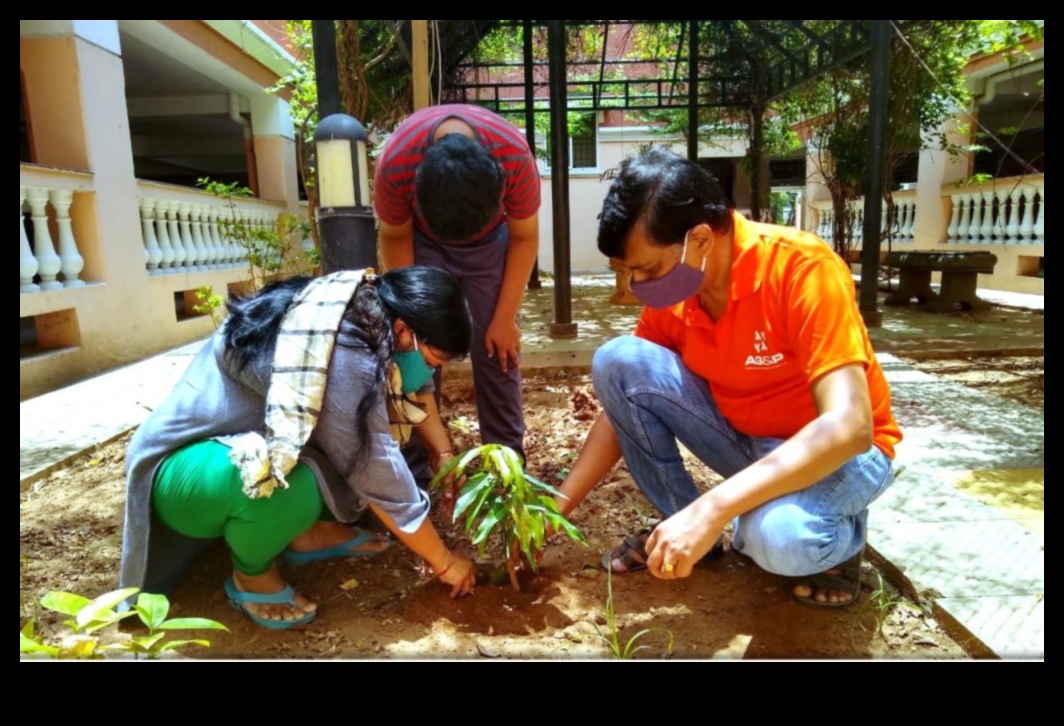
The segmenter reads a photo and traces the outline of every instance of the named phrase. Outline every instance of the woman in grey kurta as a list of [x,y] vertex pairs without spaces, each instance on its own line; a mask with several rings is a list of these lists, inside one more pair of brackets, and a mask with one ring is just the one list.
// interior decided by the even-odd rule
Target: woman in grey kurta
[[[416,485],[394,436],[394,388],[401,377],[403,393],[420,390],[419,400],[432,402],[430,376],[435,367],[468,354],[472,332],[468,309],[460,288],[447,272],[415,266],[352,285],[353,296],[340,302],[342,318],[318,331],[303,318],[291,329],[296,308],[318,320],[315,305],[303,298],[323,282],[298,279],[271,286],[256,297],[230,305],[230,317],[199,354],[173,392],[136,433],[127,455],[128,492],[121,584],[151,592],[169,592],[208,539],[224,537],[233,555],[234,571],[225,588],[233,605],[264,627],[283,628],[311,621],[317,608],[286,585],[273,563],[280,554],[295,565],[336,556],[374,556],[387,545],[346,524],[356,521],[367,507],[405,544],[426,560],[455,597],[469,592],[473,584],[473,565],[446,549],[428,518],[429,499]],[[247,480],[232,460],[234,437],[258,433],[271,443],[282,436],[273,395],[277,388],[298,389],[306,379],[301,371],[281,367],[278,335],[311,349],[330,340],[326,384],[313,411],[301,411],[309,439],[295,443],[300,462],[286,476],[288,486],[256,500],[247,495]],[[451,454],[448,437],[432,404],[417,432],[442,466]],[[324,506],[337,522],[319,521]]]

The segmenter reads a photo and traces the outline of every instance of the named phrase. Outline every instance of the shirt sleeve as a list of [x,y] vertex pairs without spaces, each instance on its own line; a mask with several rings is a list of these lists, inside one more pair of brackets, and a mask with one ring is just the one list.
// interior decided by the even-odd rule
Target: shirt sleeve
[[786,307],[789,342],[811,384],[831,372],[845,366],[860,362],[866,369],[871,363],[871,353],[864,324],[858,309],[853,278],[848,268],[839,260],[824,256],[801,262],[788,276]]
[[402,455],[399,445],[391,435],[385,401],[383,393],[368,415],[368,438],[364,457],[358,457],[360,448],[356,421],[359,403],[373,390],[376,361],[368,351],[337,346],[334,351],[323,407],[313,438],[315,445],[322,450],[348,487],[364,502],[378,507],[394,520],[403,532],[414,533],[429,514],[430,504],[427,494],[419,489]]
[[670,311],[657,311],[645,307],[636,325],[635,336],[658,345],[681,355],[681,342],[678,338],[674,323],[678,322],[672,315]]
[[512,162],[505,162],[504,167],[507,172],[507,185],[504,197],[504,205],[507,215],[514,219],[528,219],[540,210],[542,184],[537,163],[531,151],[524,147],[519,158]]
[[413,216],[413,179],[414,171],[404,172],[411,178],[408,184],[398,177],[399,172],[391,167],[391,146],[387,145],[379,157],[375,168],[373,198],[374,208],[379,219],[388,224],[399,226],[405,223]]

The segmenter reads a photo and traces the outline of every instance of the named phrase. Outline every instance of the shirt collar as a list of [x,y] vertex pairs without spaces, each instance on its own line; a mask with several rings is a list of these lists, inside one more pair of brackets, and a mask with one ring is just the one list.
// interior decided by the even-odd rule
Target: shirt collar
[[765,226],[748,220],[738,212],[733,212],[733,225],[734,235],[731,277],[731,300],[736,301],[754,294],[760,289],[764,274],[764,264],[766,257],[766,247],[764,243],[767,236]]
[[[763,280],[766,257],[766,246],[764,242],[769,235],[762,225],[750,221],[738,212],[733,212],[733,257],[730,284],[730,300],[734,302],[754,294],[760,289]],[[668,314],[690,323],[707,317],[701,306],[697,295],[668,309]]]

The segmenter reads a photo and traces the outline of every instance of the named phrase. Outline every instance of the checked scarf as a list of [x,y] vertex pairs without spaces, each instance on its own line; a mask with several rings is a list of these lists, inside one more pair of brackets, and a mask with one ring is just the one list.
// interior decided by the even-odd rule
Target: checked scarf
[[[278,336],[270,386],[266,396],[265,437],[257,433],[250,433],[228,439],[231,461],[241,472],[244,493],[252,499],[269,498],[279,488],[288,489],[287,476],[298,463],[299,454],[310,438],[319,418],[326,389],[330,363],[341,321],[359,285],[372,276],[372,270],[352,272],[341,272],[315,279],[296,296],[283,319]],[[402,445],[409,441],[412,427],[422,423],[427,416],[413,397],[403,396],[401,375],[393,362],[389,372],[388,387],[388,408],[392,434]]]

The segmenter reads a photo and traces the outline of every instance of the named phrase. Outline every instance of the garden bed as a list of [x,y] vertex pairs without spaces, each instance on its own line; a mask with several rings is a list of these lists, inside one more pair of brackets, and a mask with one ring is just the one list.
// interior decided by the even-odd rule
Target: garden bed
[[[576,513],[573,522],[587,534],[589,549],[567,541],[547,549],[542,576],[529,581],[523,595],[504,587],[479,586],[474,597],[455,602],[440,583],[426,583],[414,555],[398,546],[379,560],[330,562],[286,572],[294,586],[321,604],[319,619],[302,631],[267,632],[242,619],[228,606],[221,590],[229,564],[223,546],[212,547],[198,562],[181,588],[172,595],[175,617],[209,617],[229,625],[232,634],[212,634],[212,649],[186,651],[189,656],[208,658],[265,659],[606,658],[608,648],[596,637],[596,626],[606,631],[607,577],[585,567],[639,526],[639,515],[650,511],[623,466],[619,466]],[[870,596],[880,583],[876,571],[867,568],[864,604],[848,611],[824,612],[804,609],[791,602],[789,581],[765,573],[745,559],[729,553],[721,560],[700,566],[688,581],[662,583],[644,573],[614,579],[615,605],[622,641],[646,628],[658,629],[639,642],[650,647],[640,658],[664,658],[671,633],[675,658],[696,659],[717,657],[793,659],[898,658],[965,658],[965,654],[928,615],[915,606],[890,607],[893,595]],[[20,495],[20,551],[30,559],[23,572],[23,588],[30,597],[61,589],[94,596],[117,587],[124,485],[123,464],[125,440],[112,444],[37,483]],[[563,477],[599,410],[586,375],[563,375],[526,380],[529,470],[551,483]],[[472,385],[464,380],[445,384],[445,410],[468,432],[456,434],[462,447],[476,443]],[[711,471],[692,461],[696,479],[708,488],[718,481]],[[877,607],[891,610],[877,633]],[[46,632],[58,624],[45,618]]]

